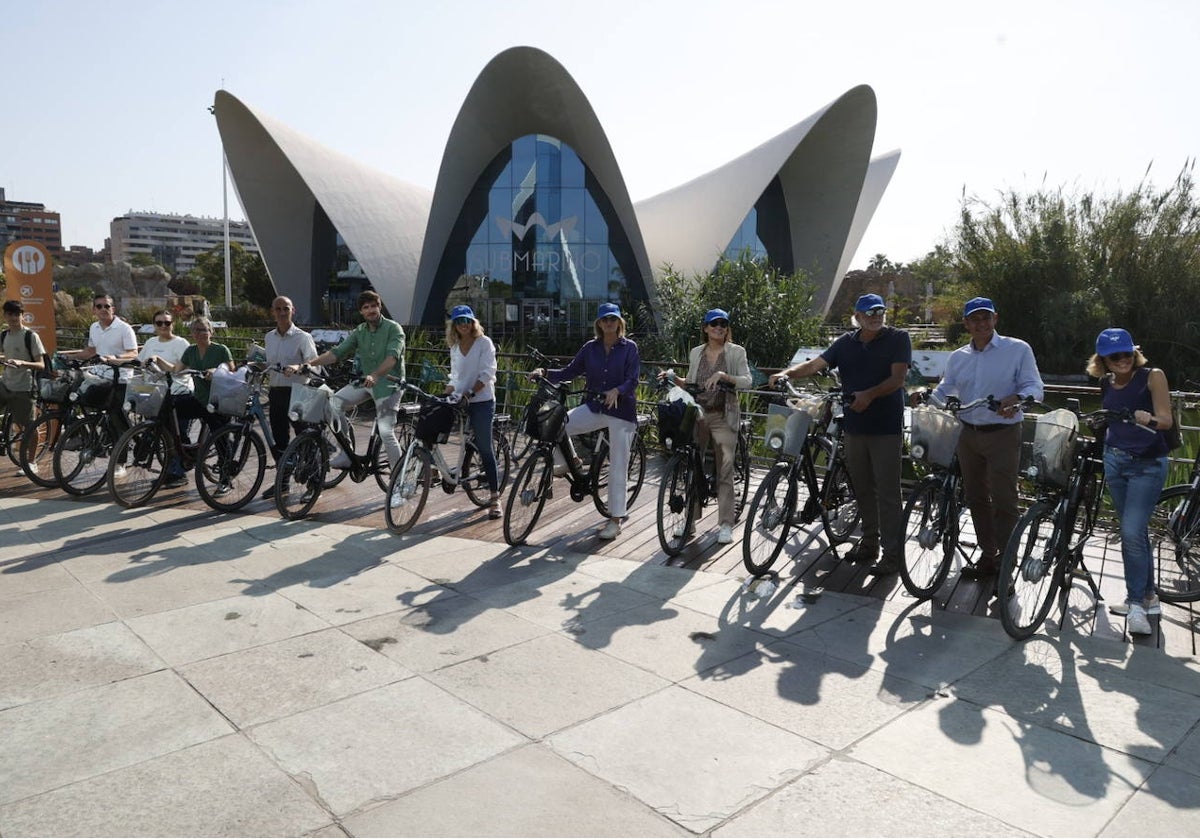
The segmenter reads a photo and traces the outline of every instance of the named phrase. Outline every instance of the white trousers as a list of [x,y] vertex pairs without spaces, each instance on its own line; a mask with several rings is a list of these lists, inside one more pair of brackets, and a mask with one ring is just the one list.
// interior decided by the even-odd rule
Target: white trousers
[[566,429],[568,435],[576,435],[603,429],[608,431],[609,455],[608,509],[612,518],[617,519],[627,516],[627,480],[631,448],[637,428],[637,423],[593,411],[584,404],[568,411]]

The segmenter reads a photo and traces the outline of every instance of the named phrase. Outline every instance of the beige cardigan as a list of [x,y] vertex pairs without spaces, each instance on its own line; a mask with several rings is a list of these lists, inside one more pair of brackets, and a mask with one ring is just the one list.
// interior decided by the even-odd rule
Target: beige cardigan
[[[726,359],[727,373],[733,377],[736,389],[746,389],[750,387],[753,380],[750,372],[744,347],[731,342],[726,342],[724,349]],[[706,345],[702,344],[693,348],[689,354],[689,367],[686,379],[689,383],[697,384],[695,378],[703,351]],[[726,424],[736,432],[740,421],[740,409],[738,399],[726,399]]]

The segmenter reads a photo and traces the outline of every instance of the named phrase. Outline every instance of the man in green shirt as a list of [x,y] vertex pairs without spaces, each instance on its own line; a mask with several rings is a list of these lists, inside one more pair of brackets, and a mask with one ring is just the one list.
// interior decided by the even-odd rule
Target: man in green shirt
[[[355,328],[339,345],[305,362],[311,366],[332,364],[355,354],[365,375],[361,385],[348,385],[337,392],[331,399],[335,425],[343,429],[348,422],[345,409],[373,397],[376,408],[376,423],[391,464],[399,464],[402,454],[395,432],[398,407],[401,396],[396,385],[385,377],[388,373],[404,378],[405,333],[399,323],[383,317],[381,297],[375,292],[367,290],[359,295],[358,304],[364,323]],[[347,453],[340,451],[330,461],[331,468],[342,469],[351,466]]]

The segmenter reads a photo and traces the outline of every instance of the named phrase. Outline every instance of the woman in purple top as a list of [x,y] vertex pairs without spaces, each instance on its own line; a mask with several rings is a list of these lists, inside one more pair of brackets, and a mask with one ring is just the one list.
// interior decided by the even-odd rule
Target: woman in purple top
[[568,413],[566,427],[569,436],[602,429],[608,429],[609,459],[608,507],[611,518],[597,535],[604,540],[614,539],[621,533],[621,524],[626,515],[628,463],[634,435],[636,431],[636,390],[640,373],[640,358],[637,345],[625,337],[626,325],[617,303],[600,304],[595,325],[596,338],[587,342],[566,367],[555,370],[534,370],[534,376],[545,375],[550,382],[558,383],[585,375],[587,394],[585,402]]
[[1173,422],[1167,379],[1162,370],[1145,366],[1148,362],[1125,329],[1109,328],[1100,333],[1096,341],[1096,352],[1089,362],[1086,372],[1101,380],[1103,408],[1115,410],[1130,409],[1137,426],[1126,423],[1110,423],[1105,438],[1105,479],[1121,529],[1121,546],[1127,593],[1124,609],[1114,607],[1113,612],[1128,614],[1127,628],[1131,634],[1147,635],[1153,632],[1147,615],[1160,613],[1159,601],[1154,586],[1153,558],[1148,532],[1148,525],[1167,475],[1169,450],[1163,433]]

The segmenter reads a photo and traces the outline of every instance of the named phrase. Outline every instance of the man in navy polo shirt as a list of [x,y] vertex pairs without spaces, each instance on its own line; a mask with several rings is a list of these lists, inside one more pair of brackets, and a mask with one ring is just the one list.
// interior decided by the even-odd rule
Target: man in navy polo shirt
[[862,538],[848,558],[853,562],[874,562],[882,550],[882,558],[869,569],[875,576],[897,574],[904,556],[904,530],[901,483],[903,413],[905,401],[903,387],[912,358],[911,343],[908,332],[885,325],[886,305],[878,294],[864,294],[856,300],[854,318],[858,328],[841,336],[817,358],[793,366],[769,377],[772,385],[784,376],[795,378],[807,377],[831,367],[839,371],[845,396],[851,400],[843,419],[846,461],[861,516]]

